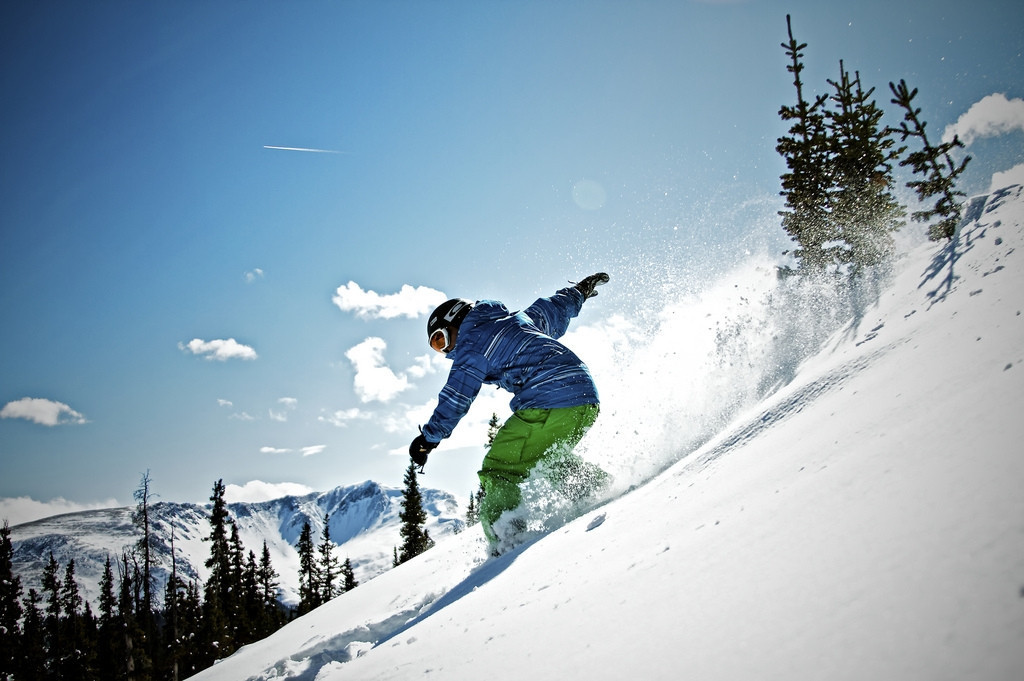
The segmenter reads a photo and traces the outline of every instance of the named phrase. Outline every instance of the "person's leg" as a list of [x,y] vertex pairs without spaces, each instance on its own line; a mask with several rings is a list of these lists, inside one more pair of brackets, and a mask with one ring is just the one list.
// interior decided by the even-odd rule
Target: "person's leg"
[[479,516],[485,536],[492,544],[498,541],[492,526],[504,512],[516,508],[520,503],[521,497],[519,485],[526,479],[535,461],[530,452],[533,448],[530,444],[532,433],[546,420],[547,410],[530,409],[517,412],[510,417],[495,435],[494,439],[484,459],[478,475],[484,489],[484,496],[480,503]]
[[521,497],[519,485],[525,481],[534,466],[549,455],[554,457],[553,483],[572,496],[579,494],[566,486],[564,480],[575,484],[587,466],[599,472],[590,471],[590,477],[607,478],[606,474],[595,466],[584,462],[571,451],[596,419],[599,410],[596,404],[587,406],[556,409],[528,409],[517,412],[499,429],[479,471],[485,494],[480,506],[479,514],[485,535],[493,543],[497,541],[492,525],[504,512],[519,507]]
[[564,438],[558,441],[543,454],[543,465],[544,474],[554,488],[570,500],[574,502],[592,495],[608,483],[610,476],[598,466],[585,460],[573,451],[575,447],[593,424],[599,411],[596,404],[569,410],[554,410],[549,420],[553,427],[569,434]]

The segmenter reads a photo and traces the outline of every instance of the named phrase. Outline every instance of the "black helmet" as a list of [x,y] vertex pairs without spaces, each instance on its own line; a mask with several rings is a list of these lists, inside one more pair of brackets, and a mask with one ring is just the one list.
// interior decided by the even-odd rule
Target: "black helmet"
[[[449,332],[451,330],[457,330],[465,317],[475,304],[471,301],[460,298],[455,298],[447,301],[436,308],[429,316],[427,327],[428,341],[435,350],[446,353],[451,350]],[[434,338],[435,334],[442,336],[435,345]]]

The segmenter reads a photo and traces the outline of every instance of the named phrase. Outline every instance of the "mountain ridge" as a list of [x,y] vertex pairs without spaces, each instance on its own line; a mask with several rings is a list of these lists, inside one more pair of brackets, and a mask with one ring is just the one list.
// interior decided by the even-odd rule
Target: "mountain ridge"
[[[265,540],[280,581],[280,600],[289,606],[298,603],[298,555],[294,548],[304,523],[308,521],[317,541],[321,539],[327,515],[331,538],[342,560],[348,556],[360,583],[370,580],[392,567],[393,547],[400,544],[398,515],[401,509],[402,490],[369,481],[301,495],[290,495],[258,502],[228,502],[228,512],[239,528],[239,536],[246,550],[259,555]],[[113,564],[142,537],[132,520],[134,505],[61,514],[11,526],[14,572],[22,578],[24,589],[40,589],[42,571],[51,553],[62,567],[74,558],[76,577],[84,598],[96,607],[99,596],[99,586],[108,556]],[[209,575],[204,564],[209,555],[209,504],[163,501],[149,505],[157,592],[162,593],[171,572],[172,539],[179,577],[203,583]],[[447,491],[421,488],[428,532],[436,539],[461,530],[465,525],[456,497]]]

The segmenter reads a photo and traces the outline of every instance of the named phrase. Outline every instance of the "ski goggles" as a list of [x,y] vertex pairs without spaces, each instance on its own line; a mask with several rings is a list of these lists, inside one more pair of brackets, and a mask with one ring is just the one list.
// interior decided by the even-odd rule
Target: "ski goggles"
[[429,344],[431,348],[440,353],[446,354],[451,350],[453,345],[451,333],[448,328],[441,328],[434,331],[429,338]]

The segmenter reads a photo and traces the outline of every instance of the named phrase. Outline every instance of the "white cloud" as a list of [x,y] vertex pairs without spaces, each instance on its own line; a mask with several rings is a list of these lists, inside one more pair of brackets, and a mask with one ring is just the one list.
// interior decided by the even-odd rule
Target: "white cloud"
[[594,375],[616,375],[621,364],[621,358],[643,343],[644,338],[639,328],[631,321],[619,314],[613,314],[590,325],[581,325],[569,330],[561,340],[575,352],[588,366]]
[[486,447],[488,423],[493,415],[497,414],[500,421],[504,422],[512,413],[508,405],[510,395],[494,386],[485,386],[473,403],[469,411],[449,438],[444,441],[444,446],[449,449],[469,448],[478,450],[482,459]]
[[20,418],[42,425],[51,426],[88,423],[87,419],[80,413],[74,410],[66,404],[48,399],[25,397],[19,400],[7,403],[0,411],[0,418]]
[[345,410],[338,410],[328,414],[323,414],[317,418],[319,421],[339,427],[347,427],[351,421],[360,420],[367,420],[371,418],[371,414],[356,408]]
[[415,318],[427,314],[447,299],[444,293],[428,287],[403,285],[398,293],[382,295],[372,291],[365,291],[352,280],[345,285],[338,287],[332,300],[342,311],[353,312],[359,317],[369,319],[373,318],[388,319],[399,317]]
[[244,276],[246,283],[252,283],[259,279],[262,279],[264,276],[264,272],[261,268],[256,268],[252,270],[245,273]]
[[46,502],[38,501],[26,496],[24,497],[4,498],[0,499],[0,522],[5,519],[12,526],[61,514],[97,509],[114,508],[122,506],[117,500],[112,498],[104,501],[89,503],[80,503],[71,501],[58,497]]
[[224,407],[232,407],[234,403],[229,400],[223,399],[218,399],[217,401],[219,406]]
[[346,356],[355,368],[354,389],[362,402],[378,401],[387,402],[410,387],[409,381],[405,375],[397,374],[389,368],[384,360],[383,353],[387,346],[385,341],[378,337],[370,337],[347,351]]
[[426,423],[437,405],[436,398],[422,404],[413,406],[403,405],[402,409],[393,413],[384,415],[379,420],[384,431],[388,433],[408,435],[409,441],[418,433],[418,427]]
[[274,411],[274,409],[269,409],[269,419],[280,422],[286,422],[288,418],[288,411],[293,410],[297,407],[298,401],[296,398],[285,397],[278,400],[278,403],[282,405],[286,409],[283,411]]
[[314,492],[312,488],[302,484],[285,482],[281,483],[269,483],[258,480],[252,480],[241,486],[232,484],[225,485],[224,499],[229,503],[246,502],[252,503],[272,500],[287,496],[302,496]]
[[299,448],[298,450],[287,448],[278,448],[266,446],[260,448],[260,452],[266,454],[278,455],[296,453],[296,451],[303,457],[311,456],[322,453],[326,449],[327,445],[313,445]]
[[179,348],[198,356],[204,356],[208,360],[224,361],[231,359],[255,360],[258,356],[253,348],[239,343],[234,338],[206,341],[196,338],[185,344],[179,343]]
[[254,421],[255,418],[243,410],[242,412],[232,414],[229,418],[244,421]]
[[1011,185],[1018,184],[1024,185],[1024,164],[1019,164],[1006,171],[994,173],[992,179],[989,191],[993,192]]
[[410,376],[418,379],[437,372],[442,363],[446,361],[443,356],[437,353],[432,353],[434,356],[430,354],[425,354],[415,358],[415,363],[406,371]]
[[947,126],[943,134],[943,142],[950,142],[955,134],[967,146],[971,145],[977,138],[1001,135],[1017,130],[1024,131],[1024,99],[1008,99],[1004,94],[996,93],[986,96],[974,104],[953,124]]
[[[497,414],[502,422],[511,415],[509,404],[510,394],[494,386],[484,385],[465,417],[461,420],[450,437],[443,442],[442,446],[447,450],[466,448],[478,448],[482,453],[485,447],[488,424],[493,415]],[[410,443],[418,432],[418,428],[427,422],[438,404],[436,398],[419,405],[406,406],[401,410],[380,418],[382,429],[389,434],[403,435]],[[389,453],[407,453],[407,443],[404,450],[400,447]]]

